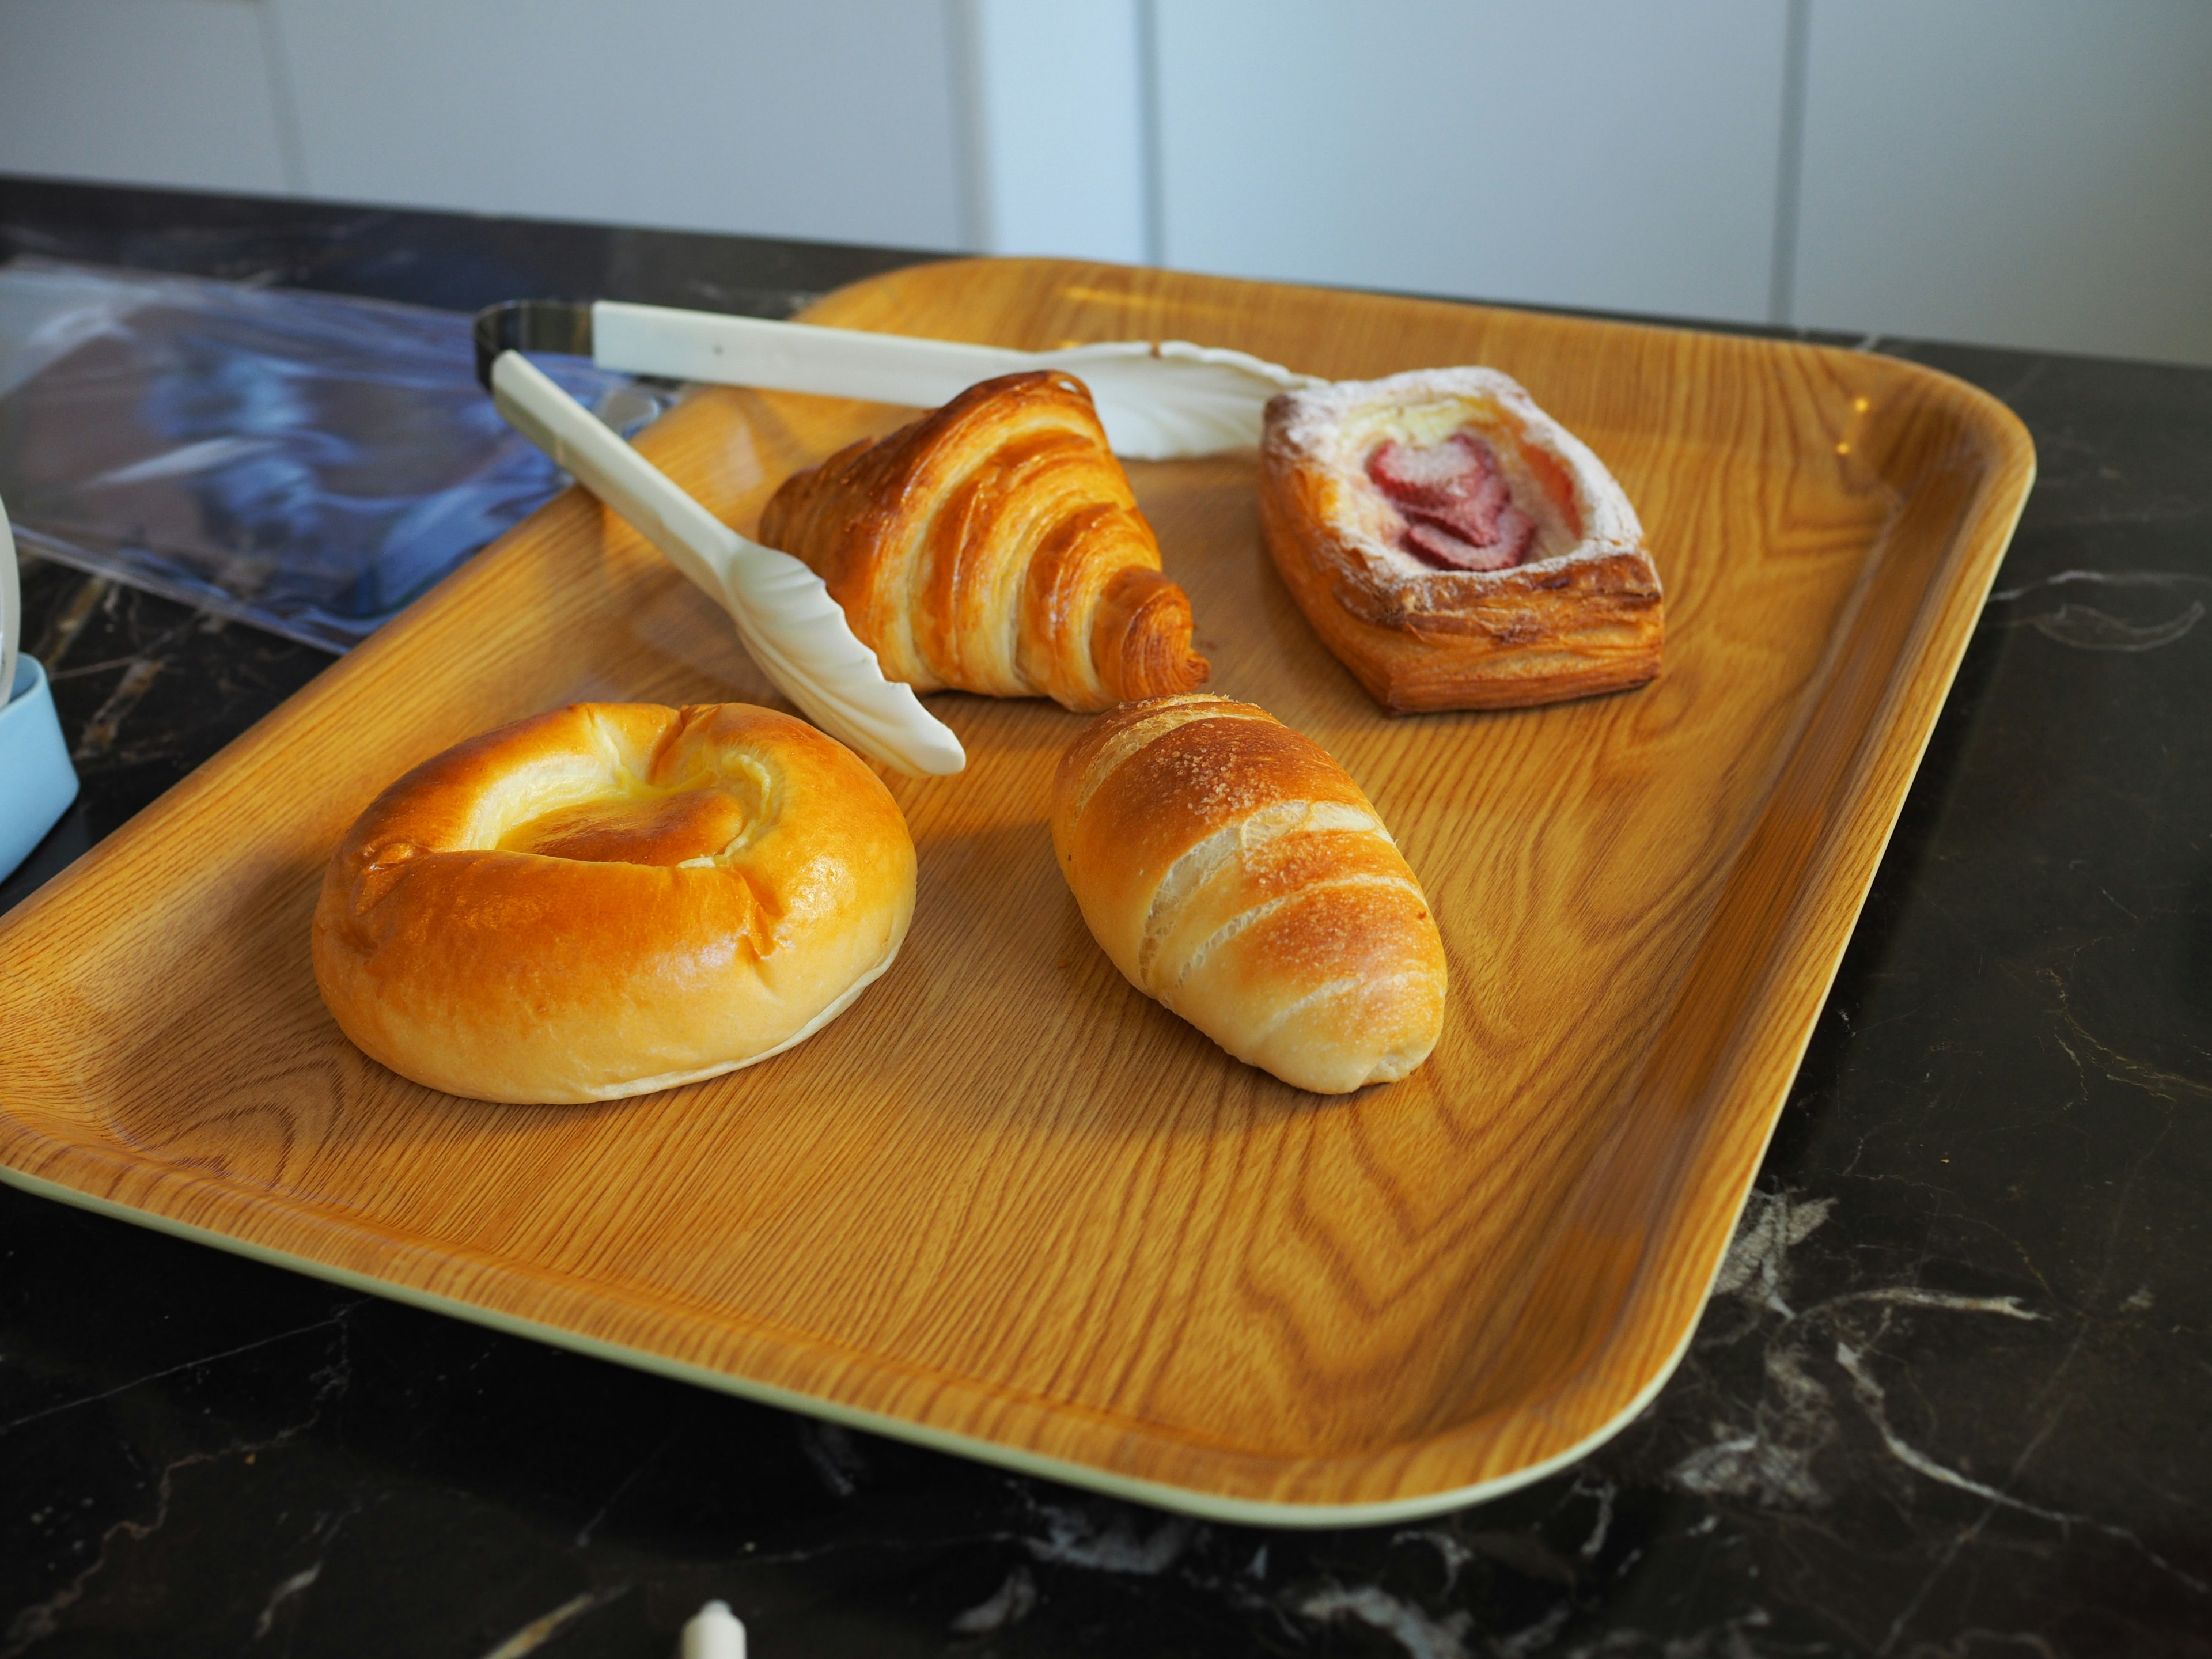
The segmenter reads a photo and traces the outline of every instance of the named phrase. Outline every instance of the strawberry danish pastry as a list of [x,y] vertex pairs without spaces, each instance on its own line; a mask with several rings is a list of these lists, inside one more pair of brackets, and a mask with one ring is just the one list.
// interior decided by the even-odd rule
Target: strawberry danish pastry
[[1449,368],[1283,392],[1268,404],[1262,444],[1261,519],[1269,550],[1291,593],[1323,641],[1382,706],[1395,713],[1528,706],[1633,687],[1658,674],[1663,629],[1660,585],[1633,507],[1602,463],[1505,374],[1480,368]]

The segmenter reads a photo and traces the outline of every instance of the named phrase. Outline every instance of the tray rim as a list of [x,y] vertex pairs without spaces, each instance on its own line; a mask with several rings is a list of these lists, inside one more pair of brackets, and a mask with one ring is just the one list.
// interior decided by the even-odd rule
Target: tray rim
[[1429,1517],[1506,1494],[1574,1462],[1623,1429],[1672,1377],[1694,1334],[1694,1321],[1667,1361],[1617,1418],[1554,1456],[1481,1482],[1399,1499],[1345,1504],[1308,1504],[1242,1498],[1134,1476],[854,1406],[623,1344],[288,1251],[96,1194],[0,1163],[0,1184],[261,1263],[605,1361],[858,1430],[1210,1521],[1231,1524],[1316,1528],[1387,1524]]
[[[2035,478],[2033,442],[2016,416],[1993,395],[1919,362],[1784,339],[1717,336],[1790,357],[1874,359],[1886,378],[1918,384],[1956,424],[1954,441],[1983,440],[1984,464],[1881,678],[1881,691],[1846,763],[1845,807],[1814,838],[1802,880],[1785,895],[1787,908],[1846,892],[1848,917],[1821,928],[1784,928],[1743,998],[1730,1005],[1735,1022],[1706,1072],[1710,1078],[1765,1070],[1742,1050],[1780,1043],[1793,1057],[1779,1076],[1725,1231],[1707,1261],[1656,1264],[1692,1270],[1702,1310],[1865,901]],[[1251,1497],[1139,1476],[760,1380],[285,1249],[72,1185],[21,1164],[89,1175],[112,1154],[42,1132],[0,1103],[0,1180],[21,1189],[380,1296],[689,1382],[1030,1474],[1214,1520],[1280,1526],[1376,1524],[1419,1518],[1498,1496],[1571,1463],[1623,1429],[1672,1377],[1696,1332],[1695,1315],[1635,1394],[1582,1438],[1549,1456],[1468,1484],[1353,1502]],[[0,923],[0,936],[89,880],[194,803],[220,761],[285,717],[335,695],[385,654],[376,647],[405,629],[386,631],[274,709]],[[1745,1030],[1744,1014],[1809,970],[1821,988],[1790,1031]],[[258,1200],[240,1183],[164,1168],[172,1207],[187,1207],[194,1194],[252,1210]],[[938,261],[917,269],[937,275],[978,266],[1139,276],[1154,273],[1073,259]],[[1291,1468],[1409,1455],[1456,1437],[1464,1423],[1372,1450],[1272,1461]],[[1323,289],[1328,297],[1514,314],[1516,308]],[[525,1283],[534,1276],[520,1264],[485,1254],[452,1254],[483,1277]],[[1668,337],[1709,332],[1663,324],[1518,313]],[[1705,1122],[1684,1156],[1692,1167],[1714,1154],[1706,1141],[1732,1127],[1727,1117]],[[1647,1242],[1622,1297],[1628,1310],[1659,1254]],[[910,275],[904,268],[851,283],[813,307]],[[1853,844],[1848,824],[1873,806],[1881,830]],[[954,1387],[1005,1400],[1008,1391],[950,1377]],[[404,1242],[353,1222],[337,1228],[374,1235],[404,1252]],[[1291,287],[1204,276],[1207,285],[1260,289]],[[1778,749],[1784,769],[1805,738],[1802,730]],[[465,586],[474,560],[439,587]],[[827,1340],[808,1345],[817,1355],[841,1348]],[[1562,1389],[1588,1369],[1584,1364],[1561,1377]],[[321,1206],[286,1204],[289,1214]],[[439,588],[416,605],[436,605]]]

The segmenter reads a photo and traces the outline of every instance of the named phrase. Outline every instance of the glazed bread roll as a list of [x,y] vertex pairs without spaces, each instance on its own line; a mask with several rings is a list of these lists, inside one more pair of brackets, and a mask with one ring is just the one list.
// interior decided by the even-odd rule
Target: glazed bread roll
[[1107,441],[1087,388],[1066,374],[1030,371],[980,383],[929,415],[879,441],[864,441],[786,480],[763,512],[758,538],[799,558],[822,576],[858,636],[876,651],[886,676],[923,690],[951,688],[998,696],[1048,696],[1073,710],[1089,711],[1203,684],[1209,666],[1191,650],[1192,614],[1183,590],[1162,574],[1158,544]]
[[1419,885],[1364,792],[1320,747],[1254,706],[1200,693],[1126,704],[1091,723],[1064,754],[1055,779],[1051,823],[1060,863],[1092,933],[1127,979],[1237,1056],[1302,1089],[1335,1094],[1404,1077],[1431,1054],[1440,1032],[1447,970],[1440,934]]
[[1480,367],[1413,371],[1370,382],[1342,382],[1279,394],[1268,404],[1264,422],[1260,506],[1265,540],[1286,585],[1320,637],[1382,707],[1395,712],[1523,707],[1625,689],[1650,681],[1660,671],[1663,629],[1661,586],[1638,517],[1621,488],[1595,455],[1504,374]]
[[882,782],[847,748],[792,716],[746,705],[579,704],[520,721],[469,740],[421,765],[386,789],[354,823],[327,868],[313,925],[313,967],[324,1000],[348,1037],[372,1057],[410,1079],[457,1095],[514,1103],[606,1100],[691,1081],[750,1064],[801,1041],[843,1010],[890,964],[907,931],[914,904],[916,855],[902,814]]

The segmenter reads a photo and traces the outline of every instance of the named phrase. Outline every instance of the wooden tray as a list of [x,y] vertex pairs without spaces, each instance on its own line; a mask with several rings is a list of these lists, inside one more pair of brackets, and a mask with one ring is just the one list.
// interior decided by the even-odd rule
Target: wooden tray
[[[1250,456],[1139,466],[1133,474],[1224,692],[1258,702],[1326,745],[1370,792],[1434,902],[1454,975],[1443,1042],[1411,1079],[1340,1101],[1300,1094],[1239,1063],[1125,984],[1090,939],[1054,864],[1043,818],[1051,768],[1081,720],[1044,702],[933,697],[974,757],[964,777],[894,784],[921,854],[918,917],[902,959],[850,1013],[789,1055],[716,1082],[603,1106],[525,1109],[458,1101],[403,1082],[353,1051],[321,1007],[308,970],[308,921],[321,866],[347,823],[388,779],[471,732],[573,699],[764,700],[719,613],[588,497],[560,498],[244,736],[0,925],[0,1164],[22,1187],[471,1319],[878,1431],[1210,1516],[1291,1524],[1377,1521],[1448,1508],[1537,1477],[1622,1425],[1670,1373],[1692,1328],[2033,471],[2025,429],[1994,399],[1938,374],[1880,356],[1571,319],[1051,261],[929,264],[864,282],[817,307],[816,320],[1027,346],[1122,337],[1190,337],[1338,378],[1481,362],[1514,374],[1615,469],[1645,520],[1668,594],[1667,669],[1648,690],[1541,711],[1384,719],[1316,643],[1261,548]],[[717,389],[685,401],[640,447],[741,529],[787,471],[907,411]]]

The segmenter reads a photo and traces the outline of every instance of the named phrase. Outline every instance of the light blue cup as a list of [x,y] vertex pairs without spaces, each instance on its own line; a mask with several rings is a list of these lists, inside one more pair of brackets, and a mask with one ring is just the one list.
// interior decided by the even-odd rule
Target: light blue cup
[[0,713],[0,880],[14,872],[75,800],[79,787],[46,674],[37,659],[18,656],[10,697]]

